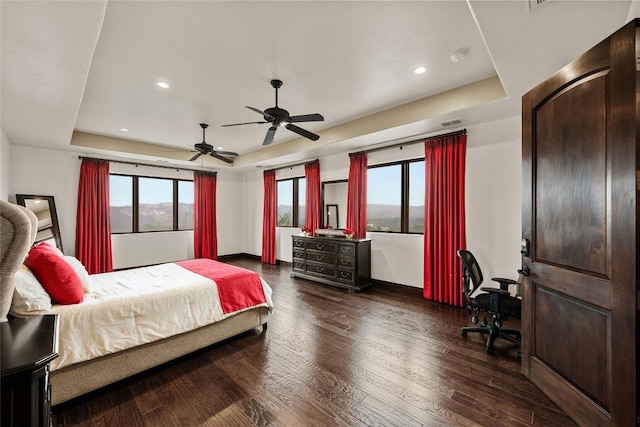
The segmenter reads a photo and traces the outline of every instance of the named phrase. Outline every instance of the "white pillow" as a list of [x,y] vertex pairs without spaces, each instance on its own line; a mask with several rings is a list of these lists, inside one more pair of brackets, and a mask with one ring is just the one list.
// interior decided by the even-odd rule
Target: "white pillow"
[[91,281],[90,276],[83,264],[76,258],[72,256],[64,255],[63,257],[66,262],[73,268],[76,273],[80,278],[84,289],[84,293],[88,293],[91,292]]
[[17,317],[22,317],[34,312],[48,312],[52,307],[51,298],[30,270],[26,265],[22,265],[15,275],[15,286],[14,293],[10,310],[11,314]]

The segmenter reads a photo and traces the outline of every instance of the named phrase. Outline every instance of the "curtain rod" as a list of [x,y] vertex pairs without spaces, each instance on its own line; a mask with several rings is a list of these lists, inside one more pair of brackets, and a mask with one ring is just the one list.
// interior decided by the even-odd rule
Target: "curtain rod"
[[282,166],[264,170],[267,171],[274,171],[284,169],[291,168],[308,164],[319,162],[319,159],[313,159],[315,160],[306,161],[293,164],[287,165]]
[[457,131],[423,138],[396,144],[359,151],[357,152],[349,153],[349,156],[357,155],[365,153],[368,153],[385,150],[403,146],[411,145],[424,142],[430,140],[443,138],[466,134],[466,129],[464,129]]
[[186,171],[199,172],[205,172],[213,174],[217,174],[217,171],[210,171],[201,169],[197,169],[175,166],[159,165],[140,163],[131,162],[119,160],[113,160],[82,156],[78,156],[79,159],[96,160],[106,161],[112,163],[129,164],[127,165],[141,166],[154,167],[159,168],[170,169],[178,171],[182,170]]

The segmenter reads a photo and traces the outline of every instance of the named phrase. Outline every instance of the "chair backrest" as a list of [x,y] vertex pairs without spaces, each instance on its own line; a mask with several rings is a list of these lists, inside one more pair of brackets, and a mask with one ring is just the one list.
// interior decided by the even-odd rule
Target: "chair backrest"
[[470,298],[474,292],[478,289],[483,281],[483,276],[479,265],[473,254],[466,250],[458,250],[457,254],[462,263],[463,277],[463,289],[466,298]]

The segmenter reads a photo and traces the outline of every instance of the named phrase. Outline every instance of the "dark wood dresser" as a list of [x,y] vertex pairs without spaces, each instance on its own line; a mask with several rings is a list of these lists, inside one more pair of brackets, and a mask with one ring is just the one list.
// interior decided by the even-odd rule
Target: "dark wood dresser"
[[343,237],[316,237],[297,235],[292,237],[293,263],[291,277],[301,278],[338,287],[354,292],[359,292],[371,286],[371,239],[356,239],[348,240]]
[[15,318],[0,324],[1,347],[0,351],[1,363],[1,406],[0,423],[3,427],[24,426],[51,426],[51,396],[49,380],[49,362],[58,356],[57,315],[44,315],[19,319]]

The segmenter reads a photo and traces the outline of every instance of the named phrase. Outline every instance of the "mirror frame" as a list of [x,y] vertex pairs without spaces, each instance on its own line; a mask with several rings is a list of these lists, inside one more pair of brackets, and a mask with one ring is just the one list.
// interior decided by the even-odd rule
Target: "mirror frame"
[[24,207],[27,207],[26,202],[30,200],[46,200],[48,203],[52,223],[51,225],[53,232],[53,236],[57,247],[60,251],[64,253],[61,236],[54,196],[34,195],[20,194],[16,194],[17,205],[18,204]]
[[[340,180],[325,181],[321,183],[321,200],[322,212],[323,214],[321,228],[325,228],[327,224],[327,217],[328,205],[325,204],[325,185],[330,184],[338,184],[343,183],[348,184],[348,179],[344,179]],[[339,223],[339,218],[337,215],[337,223]],[[346,212],[346,205],[344,208]],[[338,212],[338,209],[335,210]]]

